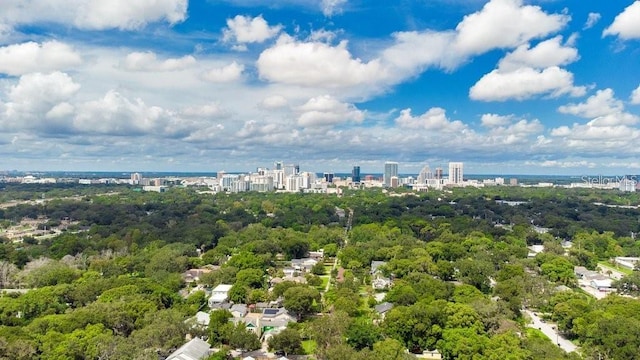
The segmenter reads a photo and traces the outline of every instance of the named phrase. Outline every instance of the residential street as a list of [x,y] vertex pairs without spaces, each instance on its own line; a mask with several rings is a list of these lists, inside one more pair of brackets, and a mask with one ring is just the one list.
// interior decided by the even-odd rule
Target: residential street
[[557,344],[560,348],[566,352],[572,352],[577,351],[578,347],[568,340],[559,335],[557,329],[556,325],[544,322],[534,313],[529,310],[523,310],[532,320],[532,324],[528,324],[529,327],[538,329],[542,331],[551,341]]

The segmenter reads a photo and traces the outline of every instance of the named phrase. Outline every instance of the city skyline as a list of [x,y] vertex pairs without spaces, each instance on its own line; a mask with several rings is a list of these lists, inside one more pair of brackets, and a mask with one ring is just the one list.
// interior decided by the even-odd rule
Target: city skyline
[[62,4],[47,0],[2,3],[0,11],[0,170],[45,171],[244,171],[277,158],[300,164],[312,171],[351,172],[353,165],[361,166],[363,172],[383,168],[385,160],[397,161],[401,172],[417,174],[427,164],[434,169],[455,161],[463,161],[466,174],[623,174],[640,172],[640,76],[635,55],[640,48],[640,2],[588,3],[575,0],[440,0],[429,2],[367,4],[356,0],[305,2],[294,0],[276,0],[266,4],[252,0],[197,1],[179,0],[144,1],[139,3],[74,0]]

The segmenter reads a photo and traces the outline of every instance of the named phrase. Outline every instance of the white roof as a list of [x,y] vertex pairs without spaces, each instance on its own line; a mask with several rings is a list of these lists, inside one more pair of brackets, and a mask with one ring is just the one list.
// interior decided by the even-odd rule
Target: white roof
[[232,287],[232,285],[224,284],[219,284],[219,285],[215,287],[212,291],[213,293],[218,292],[229,292]]
[[224,302],[228,297],[226,293],[214,293],[209,299],[210,302],[218,303],[220,302]]
[[199,311],[196,315],[196,319],[197,323],[204,325],[209,325],[210,319],[210,314],[205,312]]
[[595,280],[591,280],[591,284],[595,287],[600,288],[610,288],[612,285],[612,280],[610,279],[593,279]]

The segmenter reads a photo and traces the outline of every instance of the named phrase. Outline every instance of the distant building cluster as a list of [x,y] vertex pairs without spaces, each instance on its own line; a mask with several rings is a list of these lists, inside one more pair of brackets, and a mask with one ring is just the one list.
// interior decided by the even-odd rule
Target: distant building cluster
[[639,175],[626,175],[621,177],[583,176],[580,181],[557,183],[552,182],[522,183],[516,178],[507,179],[500,177],[480,179],[476,176],[472,178],[465,178],[464,162],[450,162],[447,167],[438,166],[432,169],[429,165],[424,166],[416,176],[401,176],[399,162],[387,161],[382,169],[382,175],[363,174],[359,165],[353,166],[350,174],[336,174],[332,172],[318,173],[300,170],[300,166],[296,164],[286,164],[280,161],[275,163],[273,168],[257,168],[255,172],[241,173],[229,173],[220,171],[214,176],[176,177],[176,176],[148,178],[137,172],[129,174],[129,178],[80,178],[76,177],[54,178],[49,175],[40,177],[36,174],[16,176],[0,175],[0,183],[46,184],[63,183],[76,183],[89,185],[100,184],[125,184],[137,186],[144,191],[164,192],[172,186],[195,187],[205,187],[213,193],[224,192],[233,193],[250,192],[290,192],[340,194],[343,188],[361,189],[366,188],[381,188],[390,189],[403,187],[418,191],[439,190],[452,187],[520,186],[525,187],[554,187],[608,189],[629,192],[640,191]]

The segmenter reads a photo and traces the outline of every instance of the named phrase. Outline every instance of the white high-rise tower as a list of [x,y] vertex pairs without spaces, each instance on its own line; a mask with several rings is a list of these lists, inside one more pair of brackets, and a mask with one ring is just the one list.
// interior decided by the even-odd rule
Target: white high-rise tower
[[448,172],[449,180],[449,184],[459,185],[462,184],[463,180],[463,163],[461,162],[450,162],[449,165],[449,174]]

